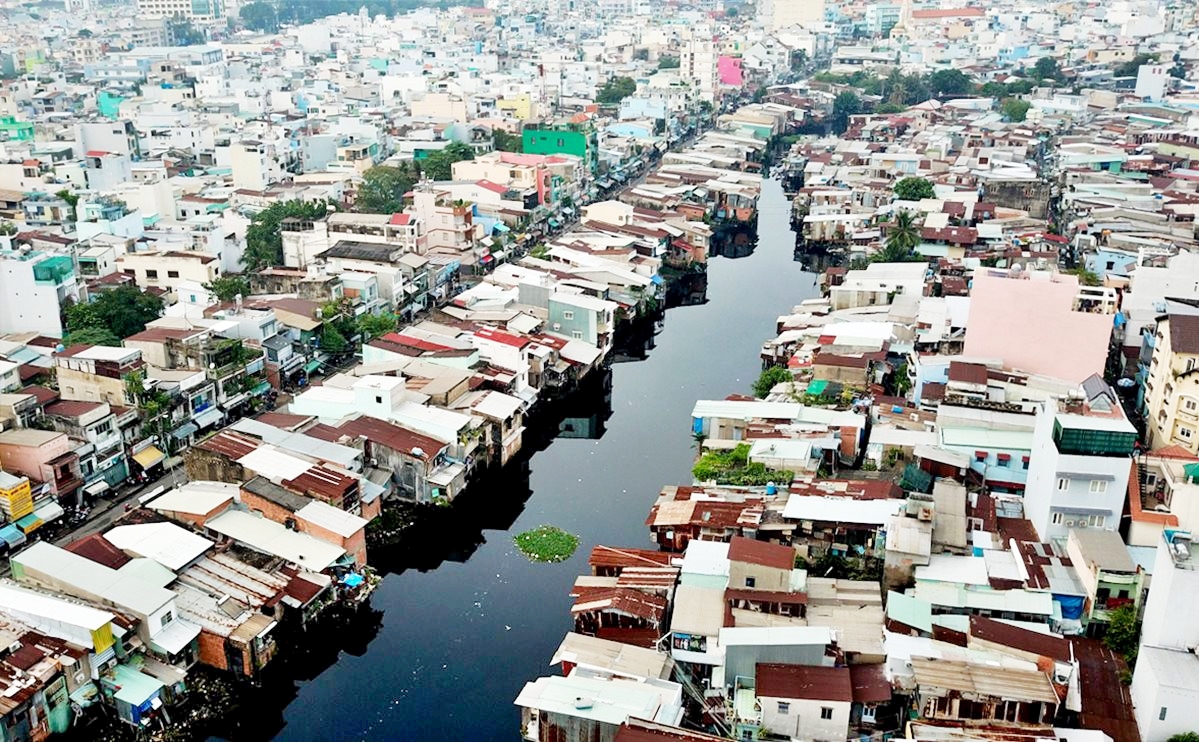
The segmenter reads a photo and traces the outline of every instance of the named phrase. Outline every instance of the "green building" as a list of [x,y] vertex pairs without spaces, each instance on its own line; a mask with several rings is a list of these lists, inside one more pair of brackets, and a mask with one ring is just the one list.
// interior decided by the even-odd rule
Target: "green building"
[[31,122],[17,121],[14,116],[0,116],[0,141],[32,141],[34,138],[34,124]]
[[581,157],[589,173],[594,177],[598,170],[598,141],[594,128],[591,124],[560,124],[558,125],[525,126],[522,136],[523,152],[529,154],[551,155],[558,154],[567,154]]

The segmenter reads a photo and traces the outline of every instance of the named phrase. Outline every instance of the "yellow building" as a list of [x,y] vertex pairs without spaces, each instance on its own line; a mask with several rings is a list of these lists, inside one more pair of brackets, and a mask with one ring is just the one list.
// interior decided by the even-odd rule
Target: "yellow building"
[[0,508],[10,522],[14,522],[18,519],[32,513],[33,509],[30,480],[24,476],[17,476],[0,470]]
[[1147,425],[1154,448],[1170,445],[1179,445],[1194,453],[1199,452],[1199,315],[1169,315],[1158,322],[1149,373],[1145,386],[1145,403],[1147,411]]
[[530,119],[533,115],[533,102],[531,97],[528,93],[508,98],[500,98],[496,100],[496,106],[499,111],[506,113],[514,118],[523,121]]

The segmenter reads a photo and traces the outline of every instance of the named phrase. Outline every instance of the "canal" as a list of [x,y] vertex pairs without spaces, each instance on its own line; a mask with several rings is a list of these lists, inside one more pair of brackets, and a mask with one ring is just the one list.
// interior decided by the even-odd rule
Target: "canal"
[[[801,300],[816,295],[815,276],[793,260],[794,235],[789,227],[790,205],[777,182],[766,182],[760,204],[758,246],[745,258],[714,258],[709,265],[707,303],[671,309],[643,360],[613,364],[610,393],[599,388],[568,403],[565,437],[547,435],[525,465],[475,485],[467,522],[426,528],[399,554],[381,555],[381,568],[389,572],[372,599],[372,611],[336,635],[310,635],[311,655],[287,658],[288,681],[269,687],[224,732],[231,739],[328,740],[519,740],[519,714],[512,702],[525,682],[550,671],[547,661],[571,624],[568,593],[576,576],[587,571],[587,555],[595,544],[651,547],[644,518],[662,485],[689,481],[693,455],[689,415],[695,400],[748,392],[758,373],[760,343],[774,332],[776,317]],[[557,565],[531,564],[514,547],[511,535],[547,522],[581,535],[581,546],[573,558]]]

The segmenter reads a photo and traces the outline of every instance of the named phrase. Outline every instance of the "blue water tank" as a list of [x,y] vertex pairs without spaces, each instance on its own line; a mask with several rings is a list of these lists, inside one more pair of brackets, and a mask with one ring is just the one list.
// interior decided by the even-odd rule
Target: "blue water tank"
[[775,495],[777,492],[777,487],[775,483],[769,482],[766,486],[766,495]]

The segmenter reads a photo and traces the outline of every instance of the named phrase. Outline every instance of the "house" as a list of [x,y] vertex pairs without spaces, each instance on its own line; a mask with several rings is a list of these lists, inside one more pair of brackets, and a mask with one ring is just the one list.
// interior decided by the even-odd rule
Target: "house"
[[56,355],[56,369],[61,397],[65,400],[104,402],[114,405],[130,407],[138,402],[131,397],[128,379],[143,366],[140,350],[129,348],[117,348],[98,346],[70,346]]
[[1142,568],[1133,561],[1121,537],[1114,531],[1085,528],[1068,530],[1067,550],[1076,573],[1087,591],[1088,607],[1083,619],[1089,634],[1101,633],[1110,619],[1112,611],[1122,606],[1129,605],[1139,615],[1145,586],[1145,574]]
[[762,663],[757,665],[753,684],[750,688],[757,713],[744,708],[743,698],[748,699],[744,686],[737,688],[733,701],[734,711],[733,729],[740,739],[745,731],[818,742],[830,742],[848,738],[850,715],[853,699],[852,683],[848,667],[828,667],[804,665]]
[[573,632],[568,632],[551,659],[550,666],[560,665],[564,676],[570,676],[576,667],[585,672],[616,675],[628,678],[669,680],[672,674],[674,663],[669,655],[652,649],[639,647]]
[[1199,373],[1194,372],[1199,363],[1199,315],[1170,314],[1158,320],[1149,374],[1145,384],[1146,419],[1152,446],[1157,447],[1178,445],[1193,453],[1199,453]]
[[75,451],[75,446],[65,433],[22,428],[9,430],[0,433],[0,466],[10,473],[23,475],[32,480],[49,485],[49,489],[63,504],[74,503],[79,496],[84,482],[79,467],[79,456]]
[[1047,673],[1035,670],[977,665],[963,661],[912,657],[910,661],[916,688],[913,697],[913,710],[920,718],[943,723],[989,724],[999,726],[1017,725],[1023,728],[1051,728],[1061,700]]
[[1199,481],[1199,458],[1182,446],[1172,445],[1141,454],[1129,480],[1128,499],[1130,526],[1127,539],[1128,546],[1155,547],[1160,541],[1163,530],[1167,528],[1186,531],[1199,530]]
[[543,677],[526,684],[514,702],[521,710],[522,739],[532,742],[614,742],[621,727],[631,717],[670,726],[678,726],[683,716],[683,694],[681,685],[668,681],[654,679],[639,681],[614,675],[593,675],[576,670],[567,677]]
[[266,518],[340,547],[354,558],[355,563],[360,567],[365,567],[367,559],[365,536],[366,519],[332,506],[324,502],[293,492],[258,475],[240,486],[241,503],[253,512],[260,513]]
[[1038,408],[1024,498],[1025,515],[1043,539],[1063,538],[1071,527],[1116,530],[1123,512],[1132,468],[1132,457],[1137,439],[1136,429],[1127,418],[1115,391],[1096,374],[1086,379],[1080,388],[1063,400],[1049,399]]
[[1192,546],[1192,534],[1187,531],[1165,529],[1159,542],[1153,569],[1153,584],[1146,602],[1139,650],[1130,690],[1138,727],[1144,742],[1164,742],[1174,735],[1189,732],[1199,727],[1199,659],[1192,650],[1199,641],[1198,623],[1182,618],[1194,615],[1199,609],[1199,561]]

